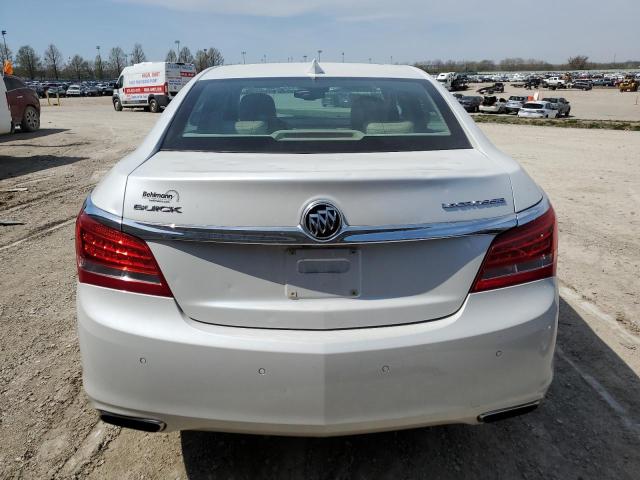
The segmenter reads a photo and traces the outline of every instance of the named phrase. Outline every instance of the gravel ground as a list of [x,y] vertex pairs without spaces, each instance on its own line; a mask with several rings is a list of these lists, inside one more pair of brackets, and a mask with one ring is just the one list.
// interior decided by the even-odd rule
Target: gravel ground
[[75,326],[75,278],[73,221],[86,194],[110,166],[137,145],[159,116],[139,111],[114,112],[107,98],[63,100],[62,107],[44,107],[41,132],[0,137],[0,218],[19,221],[25,224],[0,227],[0,439],[0,478],[247,478],[454,478],[637,479],[640,468],[640,281],[637,274],[640,261],[640,133],[484,124],[480,126],[499,147],[516,157],[548,192],[559,216],[561,305],[556,377],[545,403],[534,413],[497,424],[478,426],[448,426],[345,438],[306,439],[189,432],[151,435],[112,427],[98,422],[82,391],[80,362]]

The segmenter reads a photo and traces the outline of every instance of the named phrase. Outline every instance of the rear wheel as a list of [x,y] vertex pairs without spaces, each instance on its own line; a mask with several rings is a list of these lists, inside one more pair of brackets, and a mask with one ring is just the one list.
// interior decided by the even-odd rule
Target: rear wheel
[[156,99],[150,99],[149,102],[149,111],[153,113],[157,113],[160,111],[160,107]]
[[113,100],[114,109],[117,111],[122,111],[123,109],[122,105],[119,99],[117,98]]
[[27,106],[25,110],[23,118],[21,124],[21,130],[28,132],[32,132],[38,130],[40,126],[40,119],[38,111],[32,106]]

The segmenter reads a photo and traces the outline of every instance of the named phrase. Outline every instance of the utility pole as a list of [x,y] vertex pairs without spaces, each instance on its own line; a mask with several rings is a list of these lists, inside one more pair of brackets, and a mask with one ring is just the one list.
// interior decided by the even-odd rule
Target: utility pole
[[8,48],[7,48],[5,36],[7,33],[7,31],[6,30],[2,30],[1,32],[3,40],[5,53],[5,59],[8,60],[9,60],[8,52]]
[[245,51],[243,51],[241,52],[243,64],[246,64],[246,54],[247,52]]
[[320,50],[317,51],[318,55],[318,61],[319,63],[321,59],[321,55],[323,51],[323,50],[318,49]]
[[180,42],[179,40],[175,40],[174,42],[177,46],[176,57],[176,61],[179,62],[180,52]]

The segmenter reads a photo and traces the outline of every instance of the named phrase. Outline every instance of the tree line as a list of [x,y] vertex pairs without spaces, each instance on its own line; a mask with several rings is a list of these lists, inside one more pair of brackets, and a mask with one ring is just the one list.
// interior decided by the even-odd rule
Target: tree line
[[[0,65],[4,64],[4,60],[10,60],[14,65],[14,73],[24,78],[65,80],[106,79],[116,78],[125,66],[148,61],[141,43],[136,43],[128,55],[120,46],[112,47],[104,59],[99,50],[94,59],[87,59],[78,54],[68,57],[66,61],[60,49],[54,44],[50,44],[40,56],[30,45],[21,46],[14,55],[13,51],[8,47],[0,46]],[[193,56],[188,47],[183,47],[178,54],[172,50],[167,56],[166,61],[178,61],[195,64],[198,72],[208,67],[224,64],[224,59],[220,51],[213,47],[197,51]]]
[[558,71],[591,70],[636,69],[640,64],[640,60],[630,60],[622,62],[590,62],[588,56],[582,55],[569,57],[565,63],[555,64],[540,59],[506,58],[498,62],[491,60],[470,61],[444,60],[420,61],[413,65],[430,73],[453,72],[492,72],[496,71],[505,72],[532,71]]

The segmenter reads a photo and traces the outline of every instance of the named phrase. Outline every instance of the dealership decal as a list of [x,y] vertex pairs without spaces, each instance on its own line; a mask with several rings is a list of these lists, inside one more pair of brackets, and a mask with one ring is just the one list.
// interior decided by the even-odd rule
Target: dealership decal
[[167,192],[163,193],[143,191],[142,198],[151,202],[167,203],[176,202],[180,201],[179,193],[175,190],[168,190]]

